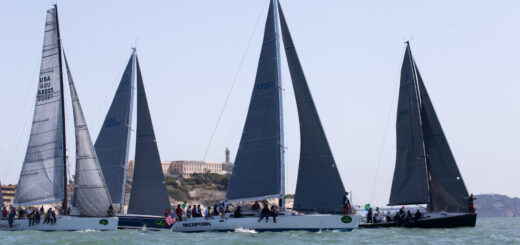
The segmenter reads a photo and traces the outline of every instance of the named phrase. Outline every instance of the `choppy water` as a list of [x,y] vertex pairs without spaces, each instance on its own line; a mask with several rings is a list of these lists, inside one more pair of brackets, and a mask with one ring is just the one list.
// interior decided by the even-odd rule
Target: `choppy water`
[[256,244],[345,244],[431,244],[520,244],[520,218],[478,218],[476,228],[437,229],[409,229],[399,228],[377,229],[358,229],[351,232],[330,232],[316,233],[300,231],[290,232],[269,232],[259,233],[245,230],[226,233],[196,233],[192,234],[174,233],[167,231],[153,232],[155,231],[124,230],[109,232],[90,231],[78,232],[36,232],[32,231],[22,232],[0,232],[0,244],[129,244]]

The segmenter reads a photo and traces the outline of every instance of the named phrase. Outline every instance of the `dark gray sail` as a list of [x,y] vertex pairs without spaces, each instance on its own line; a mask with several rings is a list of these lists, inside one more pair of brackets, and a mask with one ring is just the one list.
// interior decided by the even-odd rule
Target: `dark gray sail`
[[429,187],[425,152],[419,106],[420,104],[417,85],[417,76],[414,67],[410,47],[407,45],[402,67],[400,85],[396,126],[396,161],[389,205],[420,204],[430,202]]
[[134,91],[133,92],[134,83],[134,77],[133,73],[135,50],[134,50],[129,60],[121,80],[103,124],[100,132],[95,143],[95,147],[107,186],[110,193],[113,204],[120,204],[125,192],[124,188],[126,180],[126,173],[128,161],[128,155],[130,140],[132,114]]
[[330,148],[310,91],[291,36],[282,9],[278,4],[284,45],[297,105],[299,118],[301,143],[298,176],[293,209],[301,211],[338,212],[342,212],[342,203],[345,190]]
[[282,155],[281,118],[281,86],[279,78],[279,43],[276,25],[275,6],[271,0],[266,23],[262,47],[258,65],[257,72],[246,120],[226,196],[229,200],[252,199],[259,199],[271,197],[279,197],[282,192]]
[[139,64],[136,56],[137,76],[137,120],[136,143],[135,161],[133,179],[128,209],[128,213],[133,214],[162,215],[165,209],[170,209],[169,199],[157,145],[148,105],[144,86]]
[[469,195],[459,170],[444,133],[424,84],[416,65],[414,61],[414,66],[417,72],[420,95],[422,104],[421,111],[423,126],[423,130],[424,140],[427,157],[428,168],[430,175],[430,181],[431,203],[430,207],[432,211],[457,212],[467,212],[467,200]]
[[2,191],[1,182],[0,183],[0,203],[3,207],[3,195]]
[[47,11],[44,39],[36,100],[31,132],[23,165],[18,184],[14,202],[18,205],[36,205],[61,201],[64,197],[64,180],[65,165],[64,144],[63,101],[63,87],[61,78],[60,49],[58,34],[57,9],[53,8]]
[[64,57],[66,66],[73,108],[76,142],[76,165],[74,183],[74,193],[73,206],[78,209],[80,216],[93,217],[104,217],[109,207],[112,203],[110,197],[102,172],[89,132],[72,76],[67,59],[64,52]]

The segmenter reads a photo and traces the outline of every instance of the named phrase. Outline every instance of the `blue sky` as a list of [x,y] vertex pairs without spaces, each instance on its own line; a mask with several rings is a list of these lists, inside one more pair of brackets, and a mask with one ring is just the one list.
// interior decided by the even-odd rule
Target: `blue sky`
[[[520,66],[520,36],[518,32],[520,1],[355,1],[333,0],[313,1],[285,0],[281,2],[313,96],[346,189],[354,192],[354,202],[384,204],[388,199],[395,158],[395,116],[397,93],[396,89],[406,40],[411,40],[412,50],[469,191],[473,193],[499,193],[520,197],[519,183],[520,161],[518,157],[520,114],[520,76],[517,71]],[[255,76],[266,13],[266,0],[188,1],[59,1],[60,25],[63,42],[93,139],[96,138],[130,53],[136,43],[160,153],[163,160],[199,160],[203,158],[210,137],[235,75],[238,79],[205,160],[223,160],[226,145],[231,149],[233,160],[237,149]],[[0,180],[4,183],[16,183],[24,157],[32,116],[41,55],[45,11],[52,7],[53,1],[1,1],[0,27],[3,33],[0,43],[1,104],[3,117],[0,123]],[[299,152],[299,136],[296,107],[288,71],[283,60],[283,70],[287,148],[287,192],[294,192]]]

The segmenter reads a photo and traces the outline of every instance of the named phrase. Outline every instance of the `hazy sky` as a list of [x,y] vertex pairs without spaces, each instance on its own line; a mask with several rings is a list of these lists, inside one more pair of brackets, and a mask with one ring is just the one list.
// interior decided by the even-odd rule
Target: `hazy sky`
[[[520,73],[519,1],[365,1],[323,0],[319,1],[281,0],[282,5],[313,96],[346,189],[352,190],[355,204],[373,203],[386,204],[388,200],[395,159],[395,116],[397,93],[396,89],[406,40],[411,40],[412,50],[469,191],[473,193],[497,193],[520,197],[520,161],[518,155],[520,132]],[[244,122],[255,76],[265,21],[268,0],[122,1],[58,1],[61,33],[92,138],[96,138],[136,39],[137,49],[160,153],[163,160],[202,160],[218,117],[236,74],[237,80],[206,160],[224,160],[224,147],[229,146],[234,160]],[[2,94],[0,101],[2,113],[0,136],[0,179],[3,183],[16,183],[25,154],[33,111],[41,54],[46,10],[52,7],[53,1],[2,1],[0,52],[0,67]],[[286,61],[282,59],[287,147],[287,191],[294,193],[299,155],[299,135],[296,106]],[[74,154],[73,138],[69,137],[69,153]],[[70,116],[67,122],[70,130],[72,121]]]

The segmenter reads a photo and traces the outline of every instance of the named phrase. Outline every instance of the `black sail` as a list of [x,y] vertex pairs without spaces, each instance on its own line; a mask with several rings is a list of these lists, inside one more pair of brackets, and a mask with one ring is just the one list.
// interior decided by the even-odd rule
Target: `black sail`
[[282,193],[281,172],[282,157],[281,116],[280,102],[281,96],[281,85],[279,79],[278,36],[276,32],[275,9],[271,1],[266,23],[262,47],[258,65],[256,77],[246,120],[226,196],[229,200],[252,199],[260,199],[268,197],[277,197]]
[[342,208],[342,203],[345,190],[318,114],[301,65],[289,30],[282,10],[280,5],[278,5],[279,9],[284,46],[296,99],[299,119],[301,144],[299,166],[297,184],[293,209],[301,211],[341,212]]
[[123,187],[126,181],[126,168],[128,161],[128,154],[130,139],[133,98],[134,97],[133,86],[133,72],[135,49],[129,60],[118,87],[95,144],[95,148],[112,201],[115,204],[120,204],[124,191]]
[[429,185],[424,145],[419,106],[420,104],[417,85],[417,76],[413,64],[413,59],[409,45],[407,45],[402,67],[400,85],[397,115],[396,126],[396,162],[389,204],[392,205],[415,204],[430,203]]
[[419,88],[422,104],[421,111],[423,126],[423,132],[425,147],[427,155],[428,170],[430,174],[431,207],[431,211],[457,212],[463,212],[467,211],[467,204],[468,192],[446,138],[431,101],[422,79],[414,61],[414,66],[417,71]]
[[169,200],[157,145],[150,114],[144,86],[139,64],[138,60],[136,57],[137,75],[137,120],[136,143],[135,162],[133,179],[128,209],[128,214],[162,215],[165,209],[170,209]]

